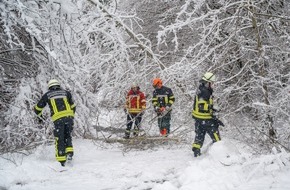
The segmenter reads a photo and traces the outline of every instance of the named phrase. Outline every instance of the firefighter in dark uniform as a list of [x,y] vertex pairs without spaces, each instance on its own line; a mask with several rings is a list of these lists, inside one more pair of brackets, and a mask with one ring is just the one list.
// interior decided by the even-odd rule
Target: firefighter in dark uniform
[[213,95],[212,97],[213,91],[212,87],[214,80],[215,82],[215,76],[214,74],[210,72],[206,72],[200,81],[199,90],[198,88],[197,94],[195,97],[195,99],[193,107],[192,115],[195,120],[195,139],[193,144],[192,145],[192,150],[194,153],[195,158],[196,157],[201,155],[200,150],[203,144],[205,138],[205,134],[208,133],[214,143],[221,140],[219,130],[218,128],[221,124],[223,127],[223,123],[214,116],[214,112],[216,111],[213,106]]
[[170,132],[170,125],[172,106],[175,100],[174,94],[173,93],[171,89],[162,85],[162,80],[159,78],[155,78],[153,81],[153,86],[154,88],[152,102],[154,109],[158,116],[158,125],[160,132],[161,136],[167,136]]
[[127,139],[130,138],[130,132],[133,124],[134,122],[134,129],[133,134],[136,138],[137,137],[139,133],[142,116],[146,108],[146,100],[145,95],[144,93],[140,91],[140,87],[135,83],[134,82],[131,86],[131,90],[128,93],[126,97],[126,100],[125,111],[127,114],[127,127],[125,133],[125,137],[123,138]]
[[48,91],[42,96],[40,100],[34,108],[35,113],[37,114],[39,118],[42,118],[42,111],[48,103],[51,113],[51,117],[55,127],[53,133],[55,137],[56,160],[60,162],[62,166],[65,166],[65,162],[68,160],[72,160],[73,153],[73,149],[71,133],[73,129],[74,118],[74,114],[76,110],[76,107],[73,101],[72,96],[70,92],[62,89],[59,82],[55,79],[51,79],[48,84]]

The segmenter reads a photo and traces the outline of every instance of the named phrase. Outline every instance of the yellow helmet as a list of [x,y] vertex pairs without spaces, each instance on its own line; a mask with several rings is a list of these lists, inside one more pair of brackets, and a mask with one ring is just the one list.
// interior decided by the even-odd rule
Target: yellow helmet
[[49,81],[48,84],[48,88],[52,87],[53,86],[60,86],[60,84],[58,80],[54,79],[53,79]]
[[209,82],[215,82],[216,79],[214,74],[210,72],[207,72],[203,75],[202,80]]

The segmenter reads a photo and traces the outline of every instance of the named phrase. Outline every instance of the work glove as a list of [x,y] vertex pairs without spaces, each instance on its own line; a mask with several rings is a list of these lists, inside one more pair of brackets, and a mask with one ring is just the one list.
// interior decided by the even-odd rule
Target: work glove
[[165,107],[161,107],[160,109],[159,107],[159,112],[164,112],[166,108]]
[[223,126],[224,128],[224,126],[223,122],[218,119],[216,119],[216,122],[218,126]]
[[158,113],[159,111],[160,113],[160,108],[156,106],[154,109],[154,111]]
[[218,106],[216,105],[215,104],[212,108],[213,111],[216,112],[220,112],[220,110]]
[[38,121],[38,124],[43,124],[44,123],[44,119],[42,115],[37,117]]
[[165,111],[165,107],[162,107],[158,108],[160,107],[155,107],[155,111],[157,114],[158,115],[162,115],[162,112]]
[[168,104],[165,109],[168,110],[172,109],[171,108]]
[[141,116],[144,114],[145,110],[145,109],[142,108],[140,113],[138,114]]

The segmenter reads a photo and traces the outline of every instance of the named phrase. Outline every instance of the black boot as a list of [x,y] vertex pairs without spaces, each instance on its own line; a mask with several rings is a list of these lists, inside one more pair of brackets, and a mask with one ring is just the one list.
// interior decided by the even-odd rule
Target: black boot
[[74,153],[67,153],[67,160],[72,160],[73,154]]
[[134,138],[135,137],[138,137],[139,133],[139,131],[135,130],[133,133]]
[[126,130],[125,135],[123,138],[125,139],[129,139],[130,137],[130,130]]
[[60,161],[61,165],[61,166],[65,167],[65,162],[67,161]]
[[198,148],[194,148],[196,147],[192,148],[193,154],[194,152],[194,157],[197,157],[201,155],[200,149]]

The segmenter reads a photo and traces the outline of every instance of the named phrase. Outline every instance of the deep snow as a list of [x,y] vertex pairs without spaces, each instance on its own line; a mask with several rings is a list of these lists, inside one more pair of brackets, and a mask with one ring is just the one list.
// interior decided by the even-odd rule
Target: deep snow
[[[190,145],[163,145],[150,150],[141,151],[132,149],[128,152],[124,152],[122,148],[113,145],[106,148],[100,148],[96,142],[89,140],[74,139],[75,156],[73,166],[67,166],[65,171],[59,172],[62,167],[55,161],[53,145],[39,147],[30,156],[9,155],[10,161],[3,159],[8,157],[8,155],[0,157],[0,190],[52,190],[56,189],[69,190],[108,190],[116,189],[121,190],[130,189],[143,190],[147,189],[160,190],[192,190],[196,189],[201,190],[290,190],[290,164],[289,162],[290,154],[285,152],[275,153],[269,155],[257,156],[251,155],[245,146],[232,140],[226,139],[214,144],[210,147],[210,143],[205,144],[202,157],[194,158],[190,149]],[[11,162],[12,160],[16,165]]]

